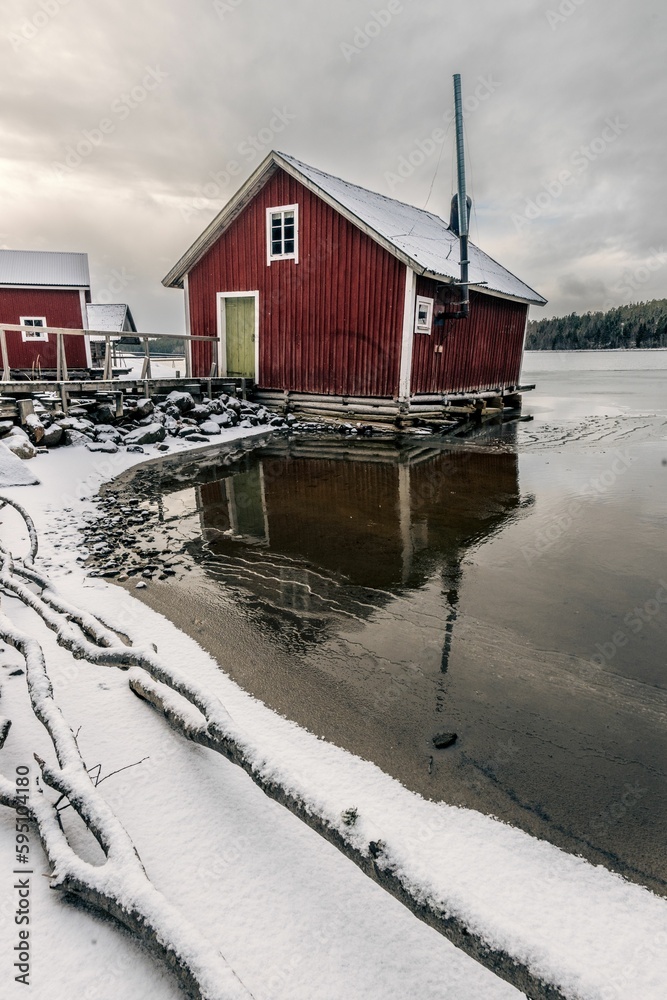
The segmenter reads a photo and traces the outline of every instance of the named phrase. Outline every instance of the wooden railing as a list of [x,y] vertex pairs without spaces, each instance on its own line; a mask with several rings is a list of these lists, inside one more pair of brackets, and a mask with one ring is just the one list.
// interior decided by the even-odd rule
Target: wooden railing
[[[10,365],[5,331],[27,332],[34,333],[38,331],[56,337],[56,382],[68,381],[68,370],[66,352],[65,337],[76,336],[105,338],[105,353],[103,371],[103,378],[110,381],[113,376],[111,342],[124,336],[135,337],[143,342],[144,350],[141,379],[152,379],[151,366],[150,342],[168,339],[182,341],[186,347],[185,352],[185,378],[192,377],[190,352],[187,348],[192,341],[204,341],[216,345],[220,338],[216,337],[158,333],[137,333],[130,331],[112,333],[108,331],[84,330],[50,327],[37,327],[18,324],[1,323],[0,328],[0,347],[2,370],[1,381],[10,381]],[[214,360],[211,366],[210,376],[217,374],[217,364]]]

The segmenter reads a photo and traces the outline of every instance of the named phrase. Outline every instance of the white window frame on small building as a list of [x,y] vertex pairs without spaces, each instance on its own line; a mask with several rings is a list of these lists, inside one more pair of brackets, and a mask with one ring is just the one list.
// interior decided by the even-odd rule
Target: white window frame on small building
[[[431,334],[433,319],[434,299],[427,297],[418,295],[416,298],[414,332],[421,334]],[[420,313],[424,313],[424,318],[420,319]]]
[[[20,316],[20,324],[33,327],[36,331],[48,325],[45,317],[29,316]],[[45,330],[38,334],[32,334],[26,330],[21,330],[22,342],[49,342],[48,332]]]
[[[271,207],[266,209],[267,266],[270,266],[272,262],[280,260],[293,260],[297,264],[299,260],[299,231],[298,204]],[[293,213],[294,226],[293,251],[284,253],[285,239],[285,214]],[[274,252],[274,216],[280,216],[280,235],[279,240],[280,252]]]

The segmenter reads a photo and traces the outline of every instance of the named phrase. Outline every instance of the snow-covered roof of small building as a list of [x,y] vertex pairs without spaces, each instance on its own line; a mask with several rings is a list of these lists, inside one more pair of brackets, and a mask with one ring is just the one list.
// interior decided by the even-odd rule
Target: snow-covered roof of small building
[[136,332],[136,327],[128,305],[120,303],[87,303],[87,309],[88,329],[96,331],[102,331],[111,333]]
[[61,287],[90,288],[90,282],[87,253],[83,253],[0,249],[0,285],[52,286]]
[[[396,256],[420,273],[447,281],[457,281],[460,275],[459,240],[446,221],[434,214],[350,183],[306,164],[288,155],[273,151],[264,161],[163,280],[166,286],[180,286],[184,276],[210,248],[246,206],[277,168],[284,169]],[[469,277],[471,285],[479,285],[480,289],[542,306],[547,300],[473,244],[469,243]]]

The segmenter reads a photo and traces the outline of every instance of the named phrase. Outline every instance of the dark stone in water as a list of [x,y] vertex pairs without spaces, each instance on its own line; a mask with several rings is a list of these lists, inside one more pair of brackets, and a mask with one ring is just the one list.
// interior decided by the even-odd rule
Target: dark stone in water
[[457,739],[457,733],[443,733],[435,735],[432,739],[432,742],[437,749],[447,748],[455,743]]

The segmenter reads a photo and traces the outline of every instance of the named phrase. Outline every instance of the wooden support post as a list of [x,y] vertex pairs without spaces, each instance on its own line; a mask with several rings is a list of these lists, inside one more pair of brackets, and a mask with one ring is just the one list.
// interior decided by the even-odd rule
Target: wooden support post
[[105,339],[104,373],[102,377],[106,380],[111,380],[113,376],[112,358],[111,349],[111,339],[108,335]]
[[521,393],[515,392],[513,393],[508,393],[504,395],[502,402],[505,408],[512,410],[516,410],[520,411],[522,407],[522,397]]
[[57,342],[57,368],[56,377],[57,381],[68,381],[68,373],[66,357],[66,352],[63,333],[56,334]]
[[245,400],[247,399],[247,381],[245,377],[241,378],[241,387],[242,399]]
[[19,420],[22,427],[26,424],[26,420],[29,415],[34,414],[34,405],[32,399],[28,398],[29,399],[22,399],[17,401],[17,405]]
[[209,380],[213,377],[217,377],[217,364],[214,360],[214,362],[212,362],[209,374]]
[[208,400],[212,400],[213,396],[212,395],[212,379],[210,376],[206,381],[207,394]]
[[150,350],[150,346],[148,338],[143,338],[144,350],[144,358],[141,375],[141,380],[152,379]]
[[124,410],[123,403],[123,391],[118,391],[114,393],[115,401],[115,417],[120,419],[123,415]]
[[64,382],[60,382],[60,389],[61,403],[63,412],[67,415],[69,406],[68,400],[68,396],[66,386]]
[[2,358],[2,381],[9,381],[10,377],[10,369],[6,338],[6,334],[4,329],[0,329],[0,347]]

